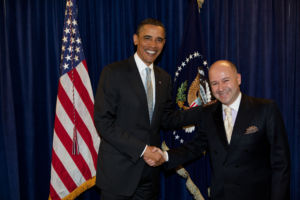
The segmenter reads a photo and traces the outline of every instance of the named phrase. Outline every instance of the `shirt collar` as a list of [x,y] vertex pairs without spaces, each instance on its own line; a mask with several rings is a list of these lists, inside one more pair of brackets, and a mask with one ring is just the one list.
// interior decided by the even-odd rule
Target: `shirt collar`
[[[229,107],[234,110],[237,111],[238,111],[240,105],[241,99],[241,95],[242,97],[241,93],[242,92],[240,92],[237,98],[232,104],[227,107]],[[222,104],[222,108],[224,111],[224,109],[226,105]]]
[[145,69],[148,67],[153,70],[153,62],[151,65],[147,66],[138,55],[137,52],[134,54],[134,58],[138,69],[140,73]]

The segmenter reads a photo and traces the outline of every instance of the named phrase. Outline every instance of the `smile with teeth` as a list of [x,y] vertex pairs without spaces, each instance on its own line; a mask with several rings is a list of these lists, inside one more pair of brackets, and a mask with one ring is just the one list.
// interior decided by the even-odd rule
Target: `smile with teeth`
[[146,50],[147,53],[152,55],[156,54],[156,51],[148,50]]

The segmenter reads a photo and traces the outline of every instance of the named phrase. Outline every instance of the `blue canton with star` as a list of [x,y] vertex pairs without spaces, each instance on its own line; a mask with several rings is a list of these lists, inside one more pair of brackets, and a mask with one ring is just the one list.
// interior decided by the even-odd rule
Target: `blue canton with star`
[[84,60],[84,56],[83,52],[82,45],[78,28],[77,18],[78,12],[72,1],[68,1],[67,4],[67,8],[65,12],[65,17],[67,17],[67,21],[66,19],[64,26],[62,43],[61,62],[60,71],[61,69],[61,75],[62,75],[68,72],[74,68],[83,60]]

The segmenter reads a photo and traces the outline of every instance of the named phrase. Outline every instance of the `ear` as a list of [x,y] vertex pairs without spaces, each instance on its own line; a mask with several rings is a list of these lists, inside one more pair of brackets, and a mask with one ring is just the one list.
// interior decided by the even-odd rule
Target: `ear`
[[237,75],[237,79],[239,86],[241,83],[241,74],[238,73]]
[[135,34],[133,36],[134,45],[137,45],[138,43],[138,36],[139,35]]

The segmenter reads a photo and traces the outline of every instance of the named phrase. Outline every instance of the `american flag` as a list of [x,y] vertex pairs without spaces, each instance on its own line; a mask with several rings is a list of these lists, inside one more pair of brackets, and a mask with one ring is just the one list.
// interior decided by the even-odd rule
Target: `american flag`
[[100,140],[95,128],[93,119],[94,107],[94,99],[86,62],[84,56],[77,21],[77,9],[76,0],[67,0],[66,5],[62,44],[62,49],[60,70],[61,74],[59,79],[54,129],[51,170],[50,191],[49,200],[74,199],[81,193],[95,184],[95,180],[97,161],[97,157]]

